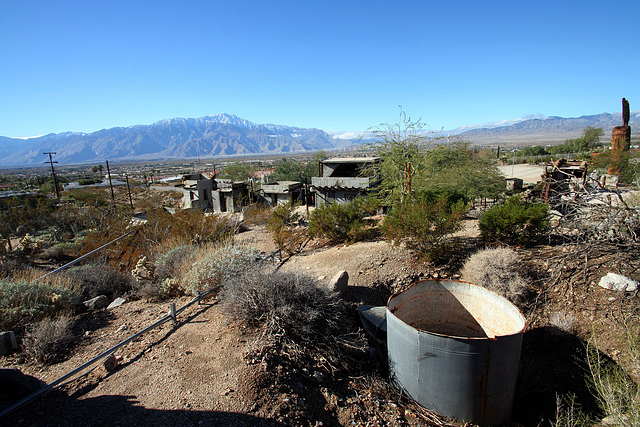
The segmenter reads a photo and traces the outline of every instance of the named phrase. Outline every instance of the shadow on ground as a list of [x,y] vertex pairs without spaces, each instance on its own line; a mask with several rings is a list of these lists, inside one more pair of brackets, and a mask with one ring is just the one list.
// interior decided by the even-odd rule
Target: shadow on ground
[[194,411],[178,409],[172,410],[149,409],[139,406],[134,396],[107,395],[79,400],[75,400],[62,391],[54,391],[41,400],[23,409],[0,420],[0,425],[17,425],[40,426],[60,425],[69,426],[104,425],[115,426],[139,425],[160,426],[164,425],[183,426],[219,425],[224,426],[285,426],[276,421],[245,414],[214,411]]
[[601,418],[598,405],[589,387],[586,360],[587,343],[576,336],[554,327],[540,327],[524,332],[517,391],[514,403],[512,419],[526,425],[550,425],[548,421],[556,418],[557,402],[558,397],[565,399],[575,394],[575,402],[593,418]]

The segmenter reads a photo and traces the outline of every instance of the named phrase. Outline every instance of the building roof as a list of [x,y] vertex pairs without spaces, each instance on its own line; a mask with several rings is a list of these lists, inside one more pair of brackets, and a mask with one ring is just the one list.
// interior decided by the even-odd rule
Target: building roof
[[380,157],[337,157],[333,158],[326,159],[321,161],[323,163],[371,163],[380,161]]

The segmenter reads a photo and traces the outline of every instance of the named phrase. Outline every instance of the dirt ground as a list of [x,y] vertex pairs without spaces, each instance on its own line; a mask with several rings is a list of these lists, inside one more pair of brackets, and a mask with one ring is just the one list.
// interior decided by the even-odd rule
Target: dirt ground
[[[319,377],[305,367],[271,366],[251,359],[250,355],[259,341],[254,332],[229,320],[220,304],[213,297],[180,313],[176,327],[168,322],[115,352],[118,368],[108,373],[101,367],[79,377],[31,404],[0,420],[1,425],[39,426],[56,425],[239,425],[380,426],[447,425],[447,421],[437,418],[406,399],[385,380],[384,367],[374,357],[362,358],[362,372],[337,378]],[[613,293],[596,286],[597,279],[612,270],[638,280],[640,275],[636,249],[595,259],[585,275],[579,268],[583,260],[564,260],[561,268],[562,249],[544,246],[522,251],[532,271],[532,295],[521,308],[527,318],[527,331],[524,336],[520,377],[512,425],[540,425],[553,417],[556,393],[572,392],[588,410],[596,406],[584,380],[584,370],[577,360],[584,352],[586,340],[595,333],[600,339],[598,346],[613,360],[637,370],[628,361],[629,355],[619,353],[621,339],[617,319],[624,315],[638,315],[638,294]],[[355,312],[359,304],[384,305],[390,295],[423,278],[459,278],[458,271],[466,253],[485,246],[478,239],[477,221],[467,220],[458,238],[466,242],[459,258],[444,266],[417,263],[412,253],[403,248],[396,248],[381,240],[329,247],[321,241],[310,241],[301,253],[282,262],[279,268],[302,272],[326,282],[342,270],[349,273],[349,290],[342,296]],[[96,311],[82,317],[76,326],[75,334],[81,337],[66,361],[44,368],[32,364],[16,353],[0,359],[2,367],[15,367],[48,383],[56,379],[167,314],[170,301],[156,304],[134,299],[115,309]],[[273,253],[275,248],[263,225],[236,235],[236,244],[254,247],[266,254]],[[561,311],[570,313],[575,320],[569,332],[551,324],[551,315]],[[179,308],[188,302],[189,297],[173,300]],[[562,269],[556,280],[552,271],[555,267]]]

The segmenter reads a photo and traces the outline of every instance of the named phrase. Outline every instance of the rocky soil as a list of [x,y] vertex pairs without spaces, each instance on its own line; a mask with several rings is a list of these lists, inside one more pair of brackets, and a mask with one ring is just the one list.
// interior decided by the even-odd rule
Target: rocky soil
[[[343,425],[454,425],[409,401],[388,383],[384,361],[371,354],[363,354],[357,372],[339,372],[333,375],[317,371],[317,360],[310,354],[308,365],[277,364],[277,359],[266,362],[252,357],[261,342],[255,331],[231,321],[214,296],[180,313],[177,326],[168,322],[116,351],[117,367],[109,372],[101,366],[67,383],[33,403],[0,420],[0,424],[29,426],[62,425]],[[583,355],[586,341],[596,333],[599,347],[610,357],[637,374],[632,355],[621,353],[620,318],[638,316],[638,295],[605,290],[597,286],[597,279],[611,270],[639,280],[637,248],[623,253],[607,252],[586,262],[588,268],[583,272],[584,259],[563,259],[563,248],[546,246],[521,250],[531,273],[531,294],[521,307],[529,323],[524,338],[521,373],[514,410],[514,424],[539,425],[554,417],[556,393],[573,392],[586,410],[595,410],[595,403],[587,388],[579,358]],[[384,305],[389,296],[422,278],[455,278],[467,253],[484,246],[478,239],[477,221],[467,220],[465,230],[457,236],[463,244],[458,255],[446,267],[417,263],[412,253],[402,248],[394,248],[382,240],[330,247],[319,240],[309,242],[302,253],[280,262],[274,260],[274,267],[300,272],[327,282],[340,271],[349,272],[349,289],[343,296],[356,321],[358,304]],[[42,369],[16,353],[0,359],[1,367],[14,367],[49,383],[169,313],[169,302],[152,303],[134,299],[115,309],[94,311],[79,318],[74,333],[80,338],[65,361]],[[236,243],[253,247],[268,254],[276,250],[265,229],[260,225],[236,236]],[[571,325],[563,329],[552,323],[554,313],[570,313]],[[179,298],[173,301],[179,308],[191,299]]]

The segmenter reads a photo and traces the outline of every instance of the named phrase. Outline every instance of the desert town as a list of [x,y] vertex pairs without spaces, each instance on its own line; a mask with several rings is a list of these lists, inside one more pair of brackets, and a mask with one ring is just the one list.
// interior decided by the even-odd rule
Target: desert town
[[[228,172],[242,161],[213,171],[182,174],[166,182],[150,173],[136,186],[132,172],[105,175],[105,186],[58,184],[51,159],[54,198],[27,191],[3,197],[2,324],[0,386],[0,420],[7,425],[123,425],[146,424],[215,425],[555,425],[636,425],[639,416],[638,267],[639,200],[637,182],[624,174],[637,166],[627,122],[613,131],[610,148],[595,148],[580,159],[555,158],[531,164],[502,161],[490,150],[477,150],[463,143],[418,148],[408,161],[382,145],[378,151],[275,162],[267,179],[257,166],[241,181]],[[299,172],[278,177],[279,166],[295,164]]]

